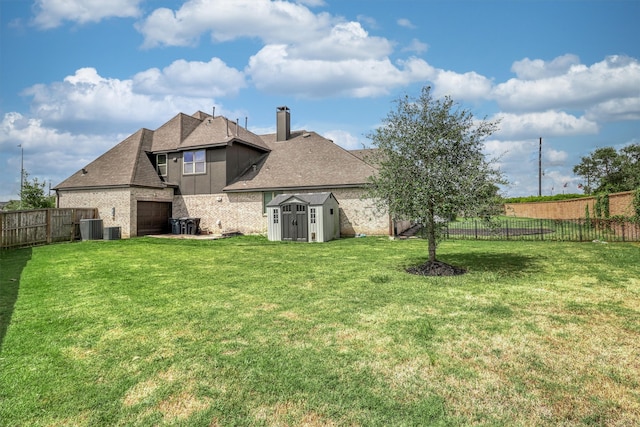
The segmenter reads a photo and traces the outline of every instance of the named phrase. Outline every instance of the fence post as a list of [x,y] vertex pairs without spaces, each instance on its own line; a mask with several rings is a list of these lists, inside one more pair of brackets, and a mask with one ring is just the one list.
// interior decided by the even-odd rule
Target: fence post
[[475,239],[478,240],[478,230],[477,221],[478,220],[474,219],[475,235]]
[[544,240],[543,225],[543,221],[541,218],[539,222],[540,226],[540,237],[542,241]]
[[625,239],[625,222],[623,221],[621,221],[622,240],[623,242],[627,241]]
[[45,219],[46,225],[46,236],[47,244],[50,244],[52,241],[52,209],[48,208],[46,211],[46,221]]

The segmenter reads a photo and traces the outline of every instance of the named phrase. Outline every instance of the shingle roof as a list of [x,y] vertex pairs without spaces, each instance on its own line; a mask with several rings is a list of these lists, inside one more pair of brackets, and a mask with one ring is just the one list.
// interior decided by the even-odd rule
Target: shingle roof
[[230,192],[263,190],[319,188],[354,187],[365,185],[369,177],[376,172],[375,168],[360,159],[348,151],[314,132],[299,131],[291,133],[291,138],[285,141],[277,142],[275,134],[261,136],[271,151],[266,157],[257,164],[255,170],[251,169],[244,175],[228,186],[223,189]]
[[214,117],[200,111],[191,116],[180,113],[156,130],[153,137],[152,152],[167,152],[207,146],[224,145],[235,142],[246,144],[268,151],[268,148],[259,136],[238,125],[222,116]]
[[151,147],[153,132],[147,129],[141,129],[135,133],[59,184],[54,188],[64,189],[94,187],[137,186],[160,188],[166,187],[165,183],[161,180],[146,153]]
[[331,192],[321,192],[319,193],[304,193],[286,194],[282,194],[278,195],[271,200],[266,206],[268,207],[273,206],[278,206],[282,203],[292,198],[297,198],[311,205],[320,205],[324,204],[326,200],[333,196]]
[[202,112],[198,112],[191,116],[180,113],[154,131],[141,129],[59,184],[55,189],[63,189],[114,186],[140,186],[158,188],[163,188],[167,186],[158,175],[147,153],[167,152],[185,150],[191,148],[239,143],[253,146],[265,152],[269,151],[267,144],[257,135],[220,116],[215,118]]

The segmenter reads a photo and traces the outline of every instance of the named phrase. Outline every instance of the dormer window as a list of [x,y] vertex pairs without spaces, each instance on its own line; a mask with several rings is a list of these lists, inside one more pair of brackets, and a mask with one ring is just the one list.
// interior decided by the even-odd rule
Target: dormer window
[[167,154],[157,154],[156,157],[156,166],[157,172],[160,176],[165,177],[167,176]]
[[206,172],[206,159],[205,150],[200,150],[196,151],[187,151],[183,153],[183,175],[194,174],[201,174]]

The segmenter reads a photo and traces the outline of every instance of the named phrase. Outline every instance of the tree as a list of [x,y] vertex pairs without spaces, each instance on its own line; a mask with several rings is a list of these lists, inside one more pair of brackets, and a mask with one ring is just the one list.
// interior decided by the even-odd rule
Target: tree
[[8,210],[17,210],[38,209],[55,207],[55,197],[45,195],[45,191],[46,182],[39,182],[38,178],[34,176],[33,180],[28,180],[29,175],[27,171],[23,171],[23,182],[20,201],[11,201],[6,208]]
[[602,192],[612,192],[631,191],[640,186],[640,144],[632,144],[617,151],[612,147],[598,148],[588,156],[581,158],[581,162],[573,168],[573,173],[587,180],[584,186],[584,194],[590,194]]
[[468,216],[491,213],[488,209],[497,194],[497,184],[504,183],[502,175],[494,166],[494,161],[486,161],[483,151],[483,140],[497,130],[497,123],[485,120],[475,121],[471,112],[460,108],[449,96],[439,100],[432,97],[430,87],[424,87],[418,99],[406,96],[396,100],[397,108],[389,113],[381,126],[368,136],[377,150],[378,173],[370,179],[369,195],[378,201],[379,207],[385,208],[395,217],[414,220],[422,224],[428,243],[428,264],[436,262],[436,246],[446,219],[463,212]]

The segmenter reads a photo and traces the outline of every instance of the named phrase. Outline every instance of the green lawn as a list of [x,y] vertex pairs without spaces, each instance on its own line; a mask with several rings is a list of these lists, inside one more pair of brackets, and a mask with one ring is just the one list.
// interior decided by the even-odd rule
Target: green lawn
[[173,240],[145,238],[54,245],[0,252],[0,426],[105,426],[350,425],[608,425],[640,425],[640,245],[599,243],[448,241],[439,246],[439,259],[468,269],[467,275],[445,278],[427,278],[406,274],[404,268],[425,261],[426,242],[419,240],[396,241],[371,237],[312,244],[270,242],[258,236],[212,241]]

